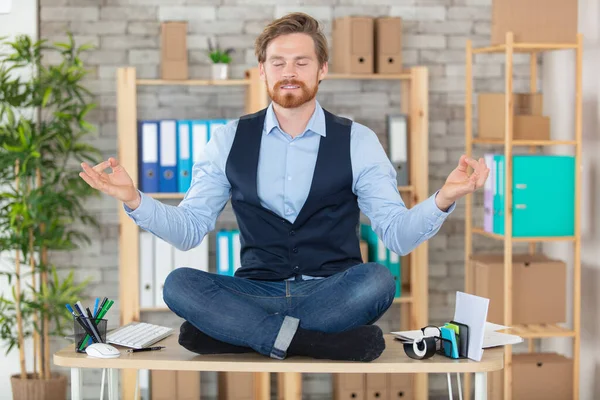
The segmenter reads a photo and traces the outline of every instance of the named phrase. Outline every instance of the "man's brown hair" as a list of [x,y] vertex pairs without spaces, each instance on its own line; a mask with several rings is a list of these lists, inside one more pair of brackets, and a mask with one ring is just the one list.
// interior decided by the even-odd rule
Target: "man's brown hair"
[[266,49],[269,43],[274,39],[283,35],[295,33],[305,33],[312,37],[315,45],[315,49],[320,68],[327,61],[329,57],[326,37],[323,33],[318,21],[306,13],[295,12],[286,15],[268,24],[255,42],[255,53],[259,63],[264,63],[266,59]]

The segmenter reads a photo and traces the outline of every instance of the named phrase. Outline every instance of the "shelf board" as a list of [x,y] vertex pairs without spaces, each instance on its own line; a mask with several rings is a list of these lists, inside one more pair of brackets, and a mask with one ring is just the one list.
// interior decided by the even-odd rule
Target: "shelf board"
[[533,324],[531,325],[515,325],[508,329],[502,330],[500,332],[517,335],[525,339],[543,338],[562,337],[575,337],[577,332],[554,324]]
[[199,86],[246,86],[250,84],[250,79],[237,79],[215,80],[203,80],[199,79],[185,80],[175,80],[153,79],[138,79],[136,81],[137,85],[146,85],[155,86],[159,85],[168,86],[178,85]]
[[[574,241],[576,237],[572,236],[552,236],[550,237],[513,237],[512,240],[514,242],[547,242],[570,241]],[[479,227],[471,229],[473,233],[499,240],[504,240],[505,236],[503,235],[487,232],[482,228]]]
[[[513,140],[512,142],[513,146],[541,146],[564,145],[576,145],[578,141],[560,140]],[[501,139],[484,139],[474,138],[473,141],[474,144],[497,145],[505,145],[505,141]]]
[[410,73],[388,74],[360,74],[338,73],[328,73],[324,80],[331,79],[353,79],[376,80],[387,80],[408,79],[412,78]]
[[[535,53],[539,52],[572,49],[577,49],[577,43],[517,43],[519,42],[513,44],[513,52],[518,53]],[[506,44],[497,45],[477,48],[473,48],[472,53],[476,54],[481,53],[501,53],[505,52],[507,47]]]
[[140,312],[164,312],[171,311],[168,307],[164,306],[166,307],[144,307],[140,308]]
[[414,187],[412,186],[398,186],[398,190],[401,192],[412,192],[414,191]]
[[156,199],[183,199],[185,194],[186,193],[147,193],[145,194],[149,196]]
[[404,286],[402,287],[401,296],[393,299],[393,304],[398,304],[411,303],[413,302],[413,298],[412,293],[409,286]]

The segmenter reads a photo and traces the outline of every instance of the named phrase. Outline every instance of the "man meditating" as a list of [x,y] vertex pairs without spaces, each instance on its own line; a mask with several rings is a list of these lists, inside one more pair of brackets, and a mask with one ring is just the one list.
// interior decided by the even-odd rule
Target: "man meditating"
[[[212,135],[201,160],[194,165],[191,186],[178,206],[165,205],[137,190],[128,174],[115,158],[111,158],[93,167],[84,164],[80,175],[89,185],[123,202],[127,214],[142,228],[182,250],[195,248],[215,226],[215,221],[230,198],[239,225],[241,245],[241,266],[232,277],[184,267],[173,270],[164,283],[163,297],[169,308],[186,321],[181,325],[179,343],[187,349],[202,354],[256,352],[277,359],[293,356],[307,356],[321,359],[371,361],[379,357],[385,347],[381,329],[373,323],[391,306],[395,292],[394,280],[387,268],[379,264],[362,262],[358,237],[359,215],[361,211],[369,218],[373,229],[391,251],[403,256],[436,234],[459,198],[482,187],[489,173],[483,159],[475,160],[462,157],[440,190],[413,208],[407,209],[398,192],[394,169],[374,132],[365,126],[334,115],[322,108],[315,98],[319,84],[328,72],[328,46],[317,21],[306,14],[293,13],[271,22],[255,42],[260,73],[272,101],[266,109],[231,122]],[[470,176],[467,171],[468,165],[474,169]]]

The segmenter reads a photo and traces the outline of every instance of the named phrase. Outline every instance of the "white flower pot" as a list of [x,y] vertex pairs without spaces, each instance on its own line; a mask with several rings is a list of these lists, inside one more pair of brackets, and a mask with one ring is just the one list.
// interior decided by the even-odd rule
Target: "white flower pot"
[[214,63],[216,64],[212,64],[212,79],[215,80],[224,80],[228,79],[229,71],[229,64],[225,63]]

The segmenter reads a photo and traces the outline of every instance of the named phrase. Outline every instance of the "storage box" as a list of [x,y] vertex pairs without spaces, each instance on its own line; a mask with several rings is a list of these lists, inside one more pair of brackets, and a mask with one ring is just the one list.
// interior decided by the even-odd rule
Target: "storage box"
[[188,66],[187,43],[187,22],[177,21],[169,21],[161,23],[161,78],[171,80],[184,80],[188,79]]
[[[555,353],[527,353],[525,354],[513,354],[512,359],[512,378],[513,382],[512,399],[543,400],[560,400],[571,399],[573,394],[573,360]],[[503,400],[503,382],[504,370],[489,373],[488,400]]]
[[402,21],[400,17],[379,17],[375,19],[375,73],[386,74],[402,73]]
[[333,20],[332,39],[332,49],[333,57],[332,72],[338,73],[355,74],[370,74],[374,72],[374,18],[365,16],[347,16]]
[[[512,325],[521,324],[548,324],[566,322],[566,266],[564,262],[552,259],[540,254],[514,254],[513,259],[513,272]],[[480,254],[472,257],[472,262],[475,286],[475,295],[490,299],[487,321],[500,324],[504,324],[504,271],[503,254]]]
[[[513,139],[518,140],[550,140],[550,121],[548,117],[542,116],[543,104],[543,99],[541,94],[537,93],[513,93]],[[504,139],[505,131],[505,93],[481,93],[478,97],[478,138],[485,139]]]
[[576,43],[577,39],[578,11],[578,2],[574,0],[493,0],[492,13],[491,45],[502,44],[506,42],[506,32],[513,32],[515,42],[539,43]]
[[360,243],[360,250],[363,263],[367,263],[369,262],[368,251],[368,243],[365,241],[361,240]]

